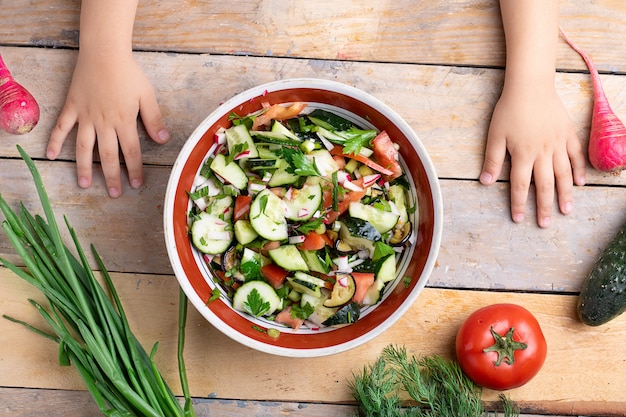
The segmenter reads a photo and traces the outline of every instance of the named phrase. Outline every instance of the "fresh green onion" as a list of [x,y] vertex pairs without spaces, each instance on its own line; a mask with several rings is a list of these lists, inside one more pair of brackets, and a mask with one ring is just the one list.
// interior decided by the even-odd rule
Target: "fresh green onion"
[[111,278],[95,248],[91,246],[106,287],[101,286],[94,274],[75,232],[65,217],[65,222],[73,241],[76,257],[64,243],[40,175],[33,161],[18,144],[18,149],[32,175],[46,218],[31,215],[21,203],[18,215],[0,195],[0,209],[6,217],[1,226],[27,269],[23,269],[4,259],[0,259],[3,265],[39,290],[48,300],[48,308],[32,300],[28,300],[39,312],[50,328],[50,333],[11,317],[5,317],[59,344],[59,364],[64,365],[73,364],[102,413],[111,416],[191,417],[195,415],[191,405],[182,355],[187,300],[181,292],[179,315],[179,371],[186,402],[183,408],[163,379],[153,360],[157,347],[156,343],[149,356],[132,332]]

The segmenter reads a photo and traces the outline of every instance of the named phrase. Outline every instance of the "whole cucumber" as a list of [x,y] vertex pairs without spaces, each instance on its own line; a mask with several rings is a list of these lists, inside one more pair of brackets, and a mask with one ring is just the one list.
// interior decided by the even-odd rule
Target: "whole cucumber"
[[582,322],[591,326],[596,326],[604,324],[626,311],[626,223],[601,254],[583,283],[578,301],[578,314]]

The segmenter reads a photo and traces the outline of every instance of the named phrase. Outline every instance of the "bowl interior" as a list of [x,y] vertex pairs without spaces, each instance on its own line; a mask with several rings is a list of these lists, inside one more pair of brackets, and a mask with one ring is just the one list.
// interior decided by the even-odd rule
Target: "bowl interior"
[[[375,337],[396,321],[410,306],[426,283],[434,264],[438,249],[441,231],[441,197],[437,178],[428,155],[412,129],[394,112],[378,100],[358,90],[339,83],[317,80],[292,80],[267,84],[240,94],[222,105],[198,126],[181,151],[173,168],[166,194],[164,216],[167,249],[177,279],[193,305],[213,325],[230,337],[250,347],[269,353],[290,356],[320,356],[340,352],[357,346]],[[404,168],[414,185],[415,197],[419,203],[413,219],[415,239],[411,254],[398,268],[398,277],[385,293],[385,298],[373,308],[368,309],[356,323],[340,328],[327,328],[322,331],[291,331],[243,315],[232,309],[228,300],[218,299],[207,303],[214,285],[200,254],[193,248],[188,235],[188,213],[190,202],[187,192],[192,189],[194,180],[204,161],[219,128],[231,126],[228,117],[232,112],[243,115],[259,110],[263,103],[274,104],[307,101],[311,107],[329,108],[381,130],[386,130],[394,142],[398,143]],[[278,338],[270,337],[264,330],[271,327],[282,330]],[[404,275],[412,278],[408,283],[403,280]]]

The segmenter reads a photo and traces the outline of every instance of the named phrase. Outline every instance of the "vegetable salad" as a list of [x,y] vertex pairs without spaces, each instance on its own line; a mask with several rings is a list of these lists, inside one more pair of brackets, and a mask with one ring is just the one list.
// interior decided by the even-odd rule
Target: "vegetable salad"
[[413,242],[412,214],[417,205],[400,165],[398,147],[386,132],[363,128],[337,114],[321,109],[309,109],[306,103],[297,102],[286,105],[265,105],[261,111],[248,115],[230,114],[231,127],[220,129],[189,194],[193,202],[189,214],[189,233],[194,247],[200,251],[214,274],[215,286],[211,299],[226,297],[238,311],[297,330],[303,326],[313,329],[329,326],[341,326],[356,322],[364,309],[379,302],[388,284],[395,280],[400,259]]

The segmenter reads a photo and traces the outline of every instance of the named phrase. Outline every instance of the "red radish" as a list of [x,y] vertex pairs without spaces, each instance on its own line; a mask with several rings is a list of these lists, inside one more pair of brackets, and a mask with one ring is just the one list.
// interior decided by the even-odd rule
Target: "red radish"
[[607,172],[619,172],[626,168],[626,128],[622,122],[611,109],[601,83],[598,72],[588,55],[572,42],[561,28],[560,30],[561,36],[584,60],[590,72],[594,91],[594,101],[590,135],[588,149],[589,159],[593,167],[600,171]]
[[0,56],[0,127],[9,134],[19,135],[28,133],[35,127],[39,120],[40,112],[38,104],[32,95],[20,84],[16,82]]

